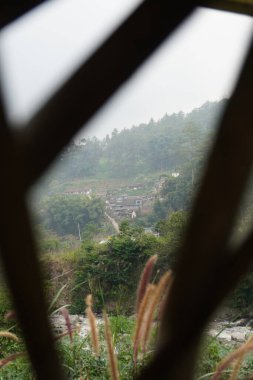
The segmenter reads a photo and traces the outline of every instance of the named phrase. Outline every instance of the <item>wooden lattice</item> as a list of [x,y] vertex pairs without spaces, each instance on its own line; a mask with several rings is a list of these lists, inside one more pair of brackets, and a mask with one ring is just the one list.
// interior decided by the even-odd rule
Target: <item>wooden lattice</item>
[[[138,8],[48,102],[22,130],[16,132],[9,127],[0,98],[0,151],[1,173],[0,202],[0,246],[3,265],[31,360],[38,379],[59,380],[64,378],[54,346],[48,320],[36,250],[25,198],[30,188],[76,132],[120,86],[150,55],[160,44],[194,9],[199,3],[192,1],[171,2],[166,0],[146,0]],[[174,282],[163,322],[159,347],[155,358],[141,376],[141,380],[167,379],[176,380],[182,379],[189,380],[193,377],[194,366],[202,331],[215,309],[237,282],[253,260],[253,233],[235,252],[229,248],[228,243],[238,207],[251,166],[253,155],[253,114],[251,105],[253,97],[253,45],[252,43],[237,86],[221,121],[217,136],[195,204],[183,244]],[[19,1],[0,1],[0,26],[4,26],[43,1]],[[210,2],[207,6],[252,14],[252,6],[250,2],[225,1]]]

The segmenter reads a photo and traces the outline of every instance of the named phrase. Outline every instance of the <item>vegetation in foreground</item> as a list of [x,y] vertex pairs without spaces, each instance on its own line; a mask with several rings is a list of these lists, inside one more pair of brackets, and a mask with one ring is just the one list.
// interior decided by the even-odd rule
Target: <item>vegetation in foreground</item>
[[[155,284],[152,275],[153,269],[157,259],[157,254],[149,258],[140,277],[135,304],[135,317],[113,316],[109,319],[105,310],[103,314],[103,323],[99,323],[93,311],[93,300],[91,294],[86,297],[86,316],[90,325],[89,333],[81,334],[81,326],[71,326],[69,315],[66,308],[61,308],[66,324],[66,331],[55,336],[60,357],[68,379],[79,380],[87,379],[94,380],[125,380],[134,379],[152,357],[157,341],[159,325],[165,299],[169,296],[170,287],[173,280],[172,272],[165,272]],[[253,350],[253,336],[251,336],[246,343],[237,348],[229,347],[219,342],[217,337],[206,340],[203,346],[196,374],[196,380],[207,379],[215,380],[222,379],[237,380],[253,374],[253,359],[248,356]],[[26,356],[26,352],[22,341],[10,328],[4,331],[0,331],[1,353],[0,366],[0,379],[36,380]]]
[[[155,315],[158,319],[172,280],[172,272],[165,272],[157,283],[150,283],[154,265],[157,259],[156,255],[150,257],[142,273],[137,293],[135,308],[135,320],[122,317],[113,317],[110,322],[105,310],[103,314],[103,325],[98,329],[97,320],[92,308],[93,303],[91,294],[86,299],[86,314],[90,327],[90,336],[81,337],[80,332],[81,326],[71,326],[69,315],[66,308],[61,309],[66,322],[66,333],[55,336],[55,340],[60,340],[68,335],[69,341],[62,341],[58,342],[60,352],[66,372],[67,377],[71,379],[92,378],[113,379],[113,380],[134,378],[150,355],[150,340],[154,344],[153,326]],[[33,378],[29,365],[23,358],[26,354],[22,344],[16,334],[7,330],[0,332],[0,338],[15,342],[6,346],[8,355],[0,359],[1,375],[7,378]]]

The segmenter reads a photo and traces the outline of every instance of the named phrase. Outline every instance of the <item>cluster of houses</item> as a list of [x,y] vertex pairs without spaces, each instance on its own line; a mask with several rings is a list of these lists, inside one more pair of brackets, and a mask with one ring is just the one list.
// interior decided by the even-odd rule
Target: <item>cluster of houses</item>
[[71,189],[67,191],[66,191],[62,194],[69,195],[82,195],[91,196],[92,192],[92,191],[93,190],[89,189],[83,188],[85,189]]
[[[144,196],[131,196],[126,194],[122,195],[114,195],[110,193],[106,192],[102,192],[98,193],[96,191],[96,195],[104,199],[105,199],[106,205],[106,210],[109,215],[114,218],[118,219],[132,219],[136,218],[139,213],[143,210],[144,212],[148,212],[147,207],[151,200]],[[93,190],[89,189],[72,189],[64,192],[65,196],[72,195],[82,195],[91,196]]]
[[117,220],[124,219],[135,219],[139,214],[143,214],[150,213],[152,209],[153,197],[141,196],[121,195],[119,196],[111,197],[106,200],[107,210],[108,214],[109,214],[114,218],[119,219]]
[[[142,214],[146,214],[151,213],[154,199],[160,192],[164,183],[168,177],[167,175],[161,175],[159,179],[154,184],[153,190],[150,196],[146,196],[128,195],[127,194],[119,195],[115,194],[115,192],[104,188],[97,189],[95,193],[97,197],[100,197],[104,199],[106,203],[106,212],[113,218],[117,220],[128,219],[135,219],[138,215]],[[65,192],[64,194],[69,195],[85,195],[90,197],[92,193],[92,190],[88,188],[81,189],[72,189]],[[141,184],[136,184],[134,185],[130,185],[126,187],[121,189],[117,189],[117,194],[121,190],[141,190],[145,187]],[[174,172],[170,175],[176,179],[180,174],[178,172]]]
[[142,197],[131,196],[125,195],[124,195],[116,197],[112,197],[106,200],[107,207],[108,213],[112,216],[117,218],[118,219],[127,218],[132,218],[132,219],[136,218],[137,214],[141,209],[143,207],[143,203],[144,201]]

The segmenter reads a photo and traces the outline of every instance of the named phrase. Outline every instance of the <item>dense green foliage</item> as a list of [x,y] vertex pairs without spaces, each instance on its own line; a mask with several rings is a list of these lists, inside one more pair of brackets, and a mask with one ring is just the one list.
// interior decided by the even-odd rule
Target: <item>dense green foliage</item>
[[121,224],[121,230],[120,234],[112,237],[104,244],[99,244],[89,241],[85,241],[80,249],[78,257],[76,272],[76,287],[73,295],[72,304],[72,311],[76,313],[81,312],[83,307],[83,294],[92,293],[95,300],[95,305],[98,310],[105,306],[112,311],[123,312],[133,312],[133,302],[138,281],[139,276],[144,264],[150,256],[159,249],[160,244],[157,238],[152,235],[144,233],[144,230],[135,226],[131,226],[127,221]]
[[50,230],[59,235],[74,235],[79,238],[85,227],[94,223],[100,225],[104,217],[104,212],[105,206],[103,201],[99,198],[92,198],[82,195],[58,194],[45,199],[39,204],[38,213],[38,217],[45,229]]
[[166,270],[168,266],[173,269],[177,260],[179,247],[180,248],[186,224],[188,214],[183,211],[178,211],[171,213],[169,218],[165,220],[162,220],[156,224],[156,229],[159,233],[160,238],[159,239],[160,246],[159,247],[159,258],[158,265],[161,271]]
[[233,347],[229,347],[220,342],[218,338],[212,338],[208,337],[202,345],[200,358],[198,362],[197,374],[196,378],[200,380],[203,376],[209,379],[215,371],[217,366],[226,355],[233,350]]
[[[76,337],[71,351],[68,340],[59,343],[60,351],[68,379],[78,379],[81,374],[93,380],[109,380],[108,361],[107,350],[104,339],[104,328],[102,325],[99,332],[101,345],[101,354],[99,358],[96,358],[92,352],[89,337],[83,338]],[[118,365],[121,379],[126,380],[133,379],[135,375],[150,357],[150,352],[147,354],[139,361],[136,369],[134,369],[132,358],[133,354],[133,343],[132,339],[135,323],[133,319],[121,316],[110,317],[110,323],[114,346],[117,353]]]
[[108,135],[101,141],[94,137],[93,138],[83,139],[82,144],[78,145],[74,144],[70,145],[61,156],[57,170],[52,172],[51,179],[58,180],[62,182],[87,177],[115,178],[130,177],[153,173],[151,172],[174,170],[182,167],[187,163],[193,176],[196,169],[196,156],[201,146],[210,140],[221,111],[226,103],[226,99],[219,102],[208,102],[199,108],[186,115],[181,112],[170,115],[166,115],[156,122],[152,118],[149,123],[123,130],[119,132],[115,129],[110,136]]

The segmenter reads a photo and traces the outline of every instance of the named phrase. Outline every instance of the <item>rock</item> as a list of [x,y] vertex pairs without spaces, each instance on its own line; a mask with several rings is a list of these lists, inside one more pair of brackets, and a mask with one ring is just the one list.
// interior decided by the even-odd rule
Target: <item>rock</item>
[[221,330],[212,329],[208,331],[208,335],[212,337],[216,337],[217,335],[217,339],[228,342],[232,341],[231,340],[231,334],[230,334],[227,332],[225,330],[220,333],[218,332]]
[[[62,314],[56,314],[50,317],[53,329],[56,333],[61,333],[64,331],[66,331],[66,323],[65,319]],[[78,324],[80,325],[84,324],[85,320],[87,319],[82,316],[78,315],[69,315],[71,325],[74,327]]]
[[231,335],[232,340],[236,341],[237,342],[244,342],[246,339],[246,334],[245,332],[241,332],[237,331],[239,332],[233,332]]
[[231,342],[231,344],[235,344],[238,343],[238,344],[246,342],[246,341],[249,337],[253,335],[253,331],[250,327],[245,325],[245,320],[240,320],[235,323],[230,323],[226,321],[221,322],[219,321],[217,322],[215,321],[211,323],[208,331],[207,332],[208,335],[214,337],[218,336],[217,337],[217,338],[225,343],[227,342]]
[[244,318],[240,319],[230,324],[233,326],[246,326],[247,322],[248,321]]
[[248,326],[252,328],[253,326],[253,319],[251,318],[247,320],[246,325],[247,326]]
[[210,329],[212,330],[207,331],[207,333],[209,336],[214,337],[218,334],[218,331],[214,329]]
[[220,340],[221,340],[225,341],[230,342],[232,339],[230,334],[224,331],[220,333],[217,338]]
[[[89,324],[87,318],[81,315],[69,315],[70,321],[72,328],[75,328],[78,324],[79,326],[79,333],[80,337],[85,337],[90,330]],[[66,331],[67,329],[65,318],[60,314],[56,314],[50,317],[53,330],[56,335],[60,334]],[[103,318],[99,317],[97,319],[97,323],[98,325],[102,323],[103,323],[102,319]]]

